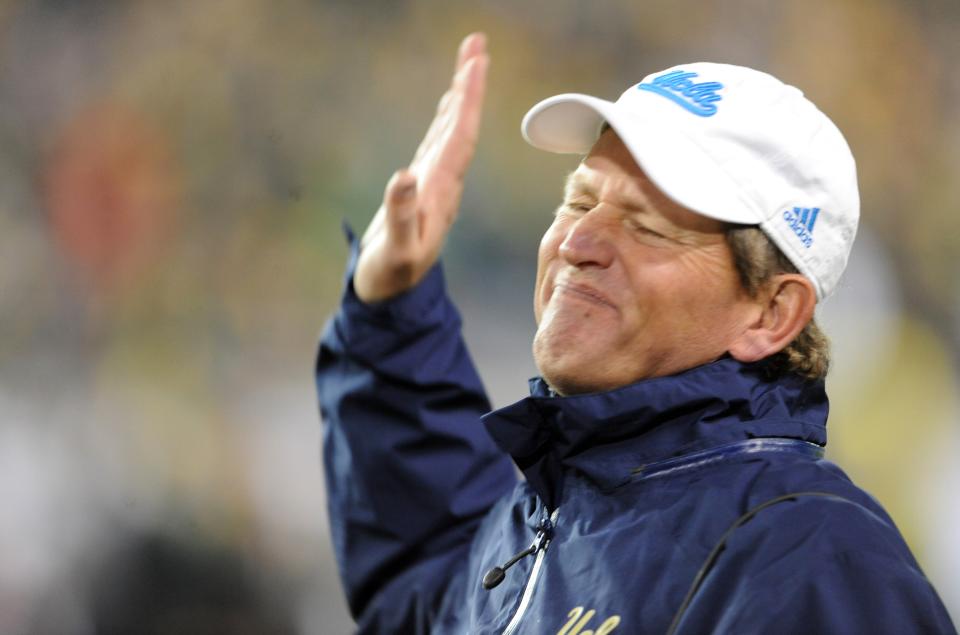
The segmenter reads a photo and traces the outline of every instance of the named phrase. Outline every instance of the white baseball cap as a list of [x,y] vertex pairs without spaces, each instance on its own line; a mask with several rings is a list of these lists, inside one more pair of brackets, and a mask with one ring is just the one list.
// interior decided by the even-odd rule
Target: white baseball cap
[[588,153],[598,137],[604,120],[613,128],[644,172],[667,196],[697,213],[729,223],[758,225],[803,275],[813,282],[819,300],[834,291],[849,256],[859,220],[859,198],[854,157],[839,129],[798,90],[763,72],[739,66],[701,62],[676,66],[650,75],[626,90],[615,103],[583,94],[561,94],[539,102],[526,114],[521,125],[524,138],[537,148],[560,153]]

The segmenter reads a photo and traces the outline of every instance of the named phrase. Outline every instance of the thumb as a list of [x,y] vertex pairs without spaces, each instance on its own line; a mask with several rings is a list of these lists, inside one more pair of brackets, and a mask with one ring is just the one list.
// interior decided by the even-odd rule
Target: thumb
[[386,216],[386,225],[388,240],[396,247],[406,246],[415,240],[418,232],[417,205],[417,183],[415,175],[406,170],[399,170],[393,176],[388,183],[385,194]]

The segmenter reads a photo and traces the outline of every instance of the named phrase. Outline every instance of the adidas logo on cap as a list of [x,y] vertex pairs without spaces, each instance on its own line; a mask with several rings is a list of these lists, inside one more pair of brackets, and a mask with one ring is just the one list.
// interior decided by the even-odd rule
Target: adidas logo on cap
[[800,239],[803,245],[808,249],[812,246],[813,242],[812,232],[821,208],[806,208],[794,207],[793,210],[785,210],[782,215],[793,231]]

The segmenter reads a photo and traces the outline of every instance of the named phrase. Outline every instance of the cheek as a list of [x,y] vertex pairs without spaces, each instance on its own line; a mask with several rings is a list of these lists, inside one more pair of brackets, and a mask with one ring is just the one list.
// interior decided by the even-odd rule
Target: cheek
[[669,324],[668,332],[685,333],[687,337],[700,337],[721,327],[725,327],[730,317],[730,313],[740,302],[739,278],[722,252],[716,254],[709,250],[674,259],[634,260],[631,286],[638,299],[637,308],[640,315],[664,329]]
[[539,325],[544,305],[552,292],[553,269],[559,253],[559,247],[563,239],[563,231],[555,221],[547,230],[541,239],[538,251],[538,264],[534,295],[534,311],[536,321]]
[[739,323],[737,316],[742,299],[738,279],[734,273],[722,268],[722,262],[715,266],[701,267],[686,280],[694,282],[678,288],[674,296],[678,304],[678,314],[683,315],[683,327],[692,339],[703,342],[712,342],[728,339]]
[[684,260],[681,267],[682,273],[687,280],[694,281],[693,286],[705,301],[715,304],[726,304],[738,298],[740,286],[739,278],[734,265],[732,255],[726,245],[711,245],[711,246],[690,254]]

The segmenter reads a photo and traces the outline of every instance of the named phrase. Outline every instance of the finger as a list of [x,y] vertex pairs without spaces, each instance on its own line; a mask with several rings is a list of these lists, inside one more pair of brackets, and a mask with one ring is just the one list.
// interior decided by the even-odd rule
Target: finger
[[393,176],[387,186],[385,194],[386,217],[385,221],[389,243],[395,248],[403,248],[414,242],[417,236],[417,184],[415,175],[408,170],[399,170]]
[[444,127],[446,123],[450,106],[454,99],[454,94],[452,88],[444,93],[438,103],[436,114],[429,127],[428,130],[416,151],[413,159],[411,165],[417,164],[427,150],[435,141]]
[[450,87],[442,96],[438,103],[436,113],[424,138],[416,152],[412,163],[417,163],[420,159],[431,147],[449,124],[449,114],[462,97],[467,73],[467,64],[475,56],[474,52],[485,47],[483,34],[473,34],[466,38],[461,45],[457,65],[457,69],[452,78]]
[[468,35],[462,42],[459,48],[455,72],[451,81],[451,86],[439,100],[435,116],[425,136],[414,155],[411,165],[420,163],[425,154],[429,151],[449,122],[448,115],[452,104],[456,103],[463,90],[467,63],[472,59],[485,54],[486,48],[486,35],[478,32]]
[[428,157],[437,155],[441,150],[438,146],[442,137],[449,135],[449,131],[454,124],[453,118],[460,107],[459,105],[463,99],[468,77],[470,73],[471,61],[454,75],[452,86],[444,94],[439,101],[436,114],[424,138],[418,148],[411,163],[412,168],[429,162]]
[[467,35],[462,42],[458,50],[457,61],[455,67],[455,73],[460,71],[470,59],[485,52],[486,50],[486,35],[481,32],[477,32]]
[[464,80],[463,97],[459,105],[459,110],[455,116],[458,126],[472,137],[476,137],[480,125],[486,89],[486,83],[490,61],[488,55],[484,54],[473,59],[468,70],[467,76]]
[[444,139],[438,144],[441,148],[437,160],[446,168],[457,174],[464,174],[473,156],[479,132],[486,86],[486,78],[489,59],[485,54],[470,61],[465,69],[464,85],[451,113],[449,126],[444,135]]
[[443,105],[443,110],[437,114],[432,126],[417,152],[411,166],[416,168],[436,162],[450,144],[474,143],[479,127],[480,113],[485,92],[486,74],[490,58],[485,54],[471,59],[456,75],[454,84],[448,92],[449,97]]

